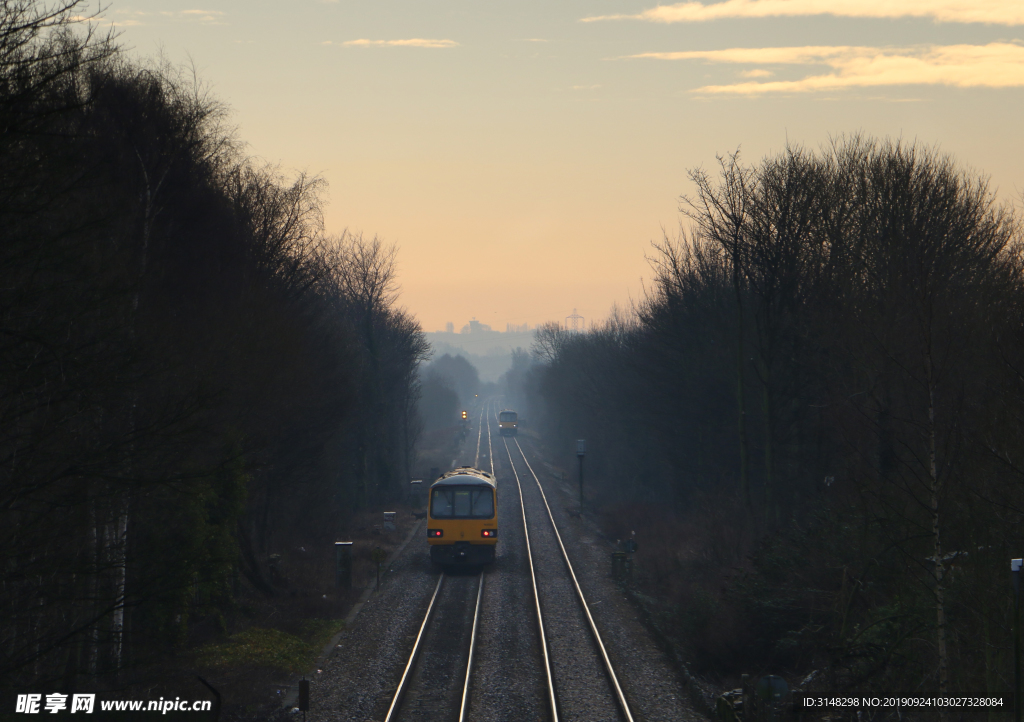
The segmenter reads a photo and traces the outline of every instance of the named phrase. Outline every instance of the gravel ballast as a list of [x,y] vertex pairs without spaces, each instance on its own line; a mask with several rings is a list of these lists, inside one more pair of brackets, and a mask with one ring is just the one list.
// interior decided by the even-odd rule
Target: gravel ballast
[[428,556],[418,549],[414,540],[394,561],[380,591],[368,600],[354,621],[353,626],[342,634],[337,648],[311,683],[309,719],[315,721],[365,722],[372,719],[381,699],[389,700],[397,684],[440,573],[431,568]]

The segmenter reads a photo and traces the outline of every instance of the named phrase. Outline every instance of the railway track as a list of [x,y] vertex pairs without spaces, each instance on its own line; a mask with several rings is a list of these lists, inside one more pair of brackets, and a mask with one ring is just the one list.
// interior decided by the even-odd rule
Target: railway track
[[[403,719],[438,720],[455,718],[451,713],[454,707],[453,691],[458,690],[458,721],[465,722],[467,714],[485,576],[482,570],[474,574],[442,573],[435,587],[406,664],[385,718],[385,722],[396,722]],[[490,426],[485,423],[487,403],[481,407],[474,465],[478,469],[483,429],[487,425],[488,456],[492,475],[494,471]],[[478,580],[472,608],[472,625],[467,624],[467,587],[474,579]],[[453,670],[460,673],[461,685],[456,689]],[[462,632],[470,625],[468,643]]]
[[[458,710],[458,719],[462,722],[466,717],[484,580],[484,574],[456,575],[444,573],[439,578],[399,683],[391,700],[384,722],[397,722],[401,720],[449,720],[455,718],[454,710]],[[467,640],[466,629],[470,629]]]
[[[553,722],[569,722],[573,720],[617,719],[633,722],[633,715],[572,566],[542,486],[517,439],[501,439],[517,487],[536,626],[547,710]],[[437,581],[384,722],[403,720],[470,720],[470,699],[473,692],[473,675],[485,582],[483,571],[475,574],[444,572]],[[485,425],[487,429],[487,455],[492,476],[495,469],[490,417],[497,421],[497,406],[489,401],[480,411],[474,466],[479,466]],[[525,491],[520,474],[523,465],[536,484]],[[475,718],[486,719],[485,708],[477,701]],[[546,515],[548,524],[538,519]],[[519,453],[513,458],[512,447]]]
[[438,574],[423,546],[414,545],[396,561],[395,570],[408,584],[385,586],[370,603],[311,685],[311,722],[349,722],[414,720],[512,722],[552,719],[558,722],[581,722],[642,719],[651,722],[699,722],[681,684],[631,612],[618,587],[605,578],[606,551],[598,537],[566,515],[559,493],[533,470],[542,468],[529,439],[493,439],[501,406],[496,398],[477,411],[478,432],[475,446],[470,431],[452,464],[468,463],[501,475],[498,498],[502,538],[495,566],[482,575],[469,573]]
[[[552,654],[544,621],[544,612],[535,567],[526,510],[527,506],[519,474],[507,440],[503,439],[510,465],[519,491],[530,571],[534,594],[551,715],[554,722],[564,719],[593,719],[595,700],[591,698],[582,714],[577,702],[596,693],[593,675],[579,675],[572,673],[584,666],[585,645],[580,645],[579,634],[572,634],[572,620],[564,617],[559,620],[564,629],[558,640],[561,656]],[[617,716],[629,722],[633,722],[633,715],[572,566],[543,488],[517,439],[513,438],[513,442],[534,481],[548,519],[553,536],[579,604],[578,608],[585,618],[594,650],[599,657],[609,686],[605,692],[614,698]],[[560,613],[566,615],[564,590],[559,599],[557,572],[548,565],[546,587],[553,607],[558,599],[561,603]],[[603,719],[612,711],[605,708]],[[550,563],[552,554],[545,559]],[[553,664],[552,657],[558,657]]]

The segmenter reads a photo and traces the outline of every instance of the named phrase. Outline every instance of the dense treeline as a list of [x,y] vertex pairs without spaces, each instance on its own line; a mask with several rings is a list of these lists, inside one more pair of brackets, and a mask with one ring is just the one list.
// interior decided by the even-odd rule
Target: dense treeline
[[770,672],[801,675],[817,670],[818,690],[887,694],[992,695],[1009,699],[1012,684],[1010,558],[1021,556],[1024,467],[1024,285],[1019,227],[1010,210],[996,203],[985,182],[934,150],[852,137],[816,153],[794,148],[749,167],[736,155],[721,159],[719,176],[693,171],[696,193],[680,203],[691,229],[655,245],[653,283],[632,315],[617,315],[600,328],[577,335],[551,327],[539,330],[535,350],[541,362],[520,384],[540,406],[558,448],[571,452],[573,437],[589,439],[588,476],[595,503],[616,506],[607,518],[616,535],[638,529],[644,572],[640,586],[657,600],[655,617],[686,646],[698,670],[721,675]]
[[0,460],[0,681],[20,691],[45,681],[91,685],[182,641],[196,622],[224,619],[240,593],[275,595],[270,556],[302,543],[331,543],[357,510],[396,497],[408,476],[415,435],[416,369],[427,349],[417,324],[395,305],[394,251],[375,239],[325,236],[320,213],[321,181],[301,175],[293,181],[241,155],[241,146],[225,127],[226,111],[190,75],[126,59],[109,37],[97,37],[82,23],[77,0],[45,5],[26,0],[0,2]]
[[420,390],[419,416],[425,430],[430,431],[445,429],[450,429],[460,423],[460,410],[472,408],[480,389],[479,371],[461,355],[445,354],[435,358],[420,369]]

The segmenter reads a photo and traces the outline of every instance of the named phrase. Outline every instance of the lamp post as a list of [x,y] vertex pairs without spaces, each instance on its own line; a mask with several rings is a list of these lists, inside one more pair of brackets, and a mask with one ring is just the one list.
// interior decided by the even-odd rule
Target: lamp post
[[577,455],[579,462],[579,504],[580,514],[582,517],[583,505],[583,462],[586,451],[586,443],[585,439],[577,439]]

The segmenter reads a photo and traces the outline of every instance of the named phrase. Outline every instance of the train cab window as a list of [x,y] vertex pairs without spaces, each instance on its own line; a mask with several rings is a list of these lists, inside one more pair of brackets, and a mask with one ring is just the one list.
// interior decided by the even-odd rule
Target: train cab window
[[499,415],[499,422],[513,422],[517,420],[517,414],[514,412],[501,412]]
[[431,502],[431,516],[436,519],[441,518],[466,518],[489,519],[494,517],[494,491],[488,487],[465,487],[442,487],[434,489]]

